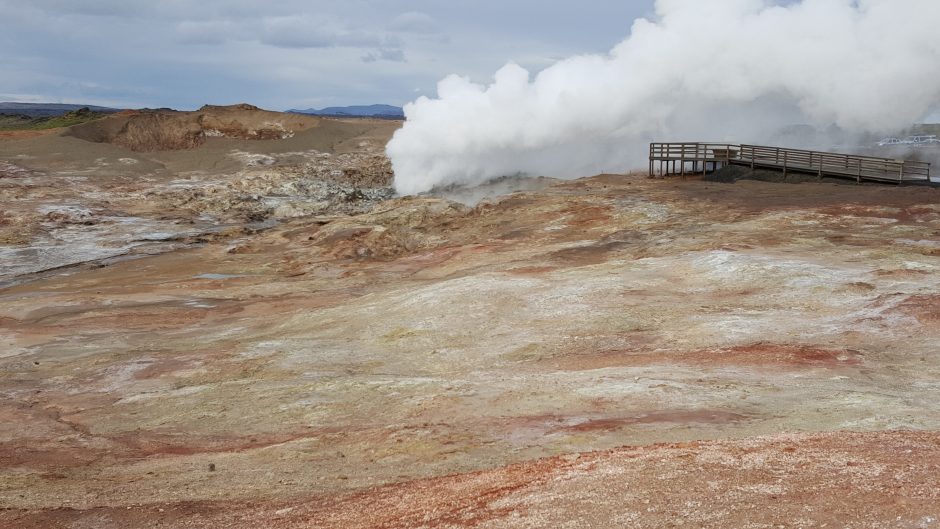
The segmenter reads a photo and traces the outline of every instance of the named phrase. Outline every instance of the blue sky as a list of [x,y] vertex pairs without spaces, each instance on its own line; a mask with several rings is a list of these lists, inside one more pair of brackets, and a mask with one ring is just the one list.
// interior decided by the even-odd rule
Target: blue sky
[[191,109],[206,103],[223,104],[246,102],[273,109],[371,103],[403,104],[421,95],[434,95],[437,81],[454,72],[485,83],[500,66],[511,60],[535,72],[566,56],[607,51],[628,35],[634,18],[653,15],[653,0],[588,0],[557,2],[530,0],[305,0],[0,0],[5,27],[0,37],[0,101],[78,102],[128,107],[157,106]]

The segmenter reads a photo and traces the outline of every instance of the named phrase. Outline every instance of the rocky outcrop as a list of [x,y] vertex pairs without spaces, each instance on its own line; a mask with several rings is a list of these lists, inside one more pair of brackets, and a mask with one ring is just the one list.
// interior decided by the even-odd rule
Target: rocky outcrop
[[156,110],[124,111],[102,120],[72,127],[66,134],[88,141],[99,143],[109,143],[140,152],[191,149],[198,147],[211,137],[221,137],[252,140],[269,140],[289,138],[299,131],[316,127],[319,123],[319,118],[265,111],[251,105],[241,104],[230,106],[204,106],[195,112],[182,112],[164,109]]

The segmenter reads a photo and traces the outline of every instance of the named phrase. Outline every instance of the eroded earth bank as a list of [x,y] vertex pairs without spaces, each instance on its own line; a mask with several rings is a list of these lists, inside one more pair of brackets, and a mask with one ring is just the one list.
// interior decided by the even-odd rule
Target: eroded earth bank
[[0,422],[0,526],[14,528],[235,527],[936,527],[940,513],[940,191],[927,188],[649,179],[640,175],[602,175],[484,200],[471,206],[434,196],[394,198],[382,149],[396,123],[320,120],[292,124],[249,108],[208,108],[213,119],[184,118],[179,127],[198,141],[151,152],[114,139],[134,128],[110,123],[99,133],[7,138],[0,143],[0,257]]

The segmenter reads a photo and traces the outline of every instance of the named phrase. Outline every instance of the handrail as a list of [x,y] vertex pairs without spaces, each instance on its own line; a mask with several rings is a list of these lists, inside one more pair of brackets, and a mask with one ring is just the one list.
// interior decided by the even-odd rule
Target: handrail
[[659,161],[662,175],[664,161],[667,174],[675,171],[678,162],[681,175],[685,173],[686,163],[692,163],[694,173],[701,162],[702,171],[706,171],[710,162],[714,169],[718,164],[739,165],[783,170],[785,174],[789,171],[816,173],[820,178],[824,176],[851,177],[858,180],[896,181],[930,181],[930,163],[910,160],[904,160],[862,155],[829,152],[790,148],[718,142],[670,142],[668,143],[650,143],[650,174],[653,175],[654,161]]

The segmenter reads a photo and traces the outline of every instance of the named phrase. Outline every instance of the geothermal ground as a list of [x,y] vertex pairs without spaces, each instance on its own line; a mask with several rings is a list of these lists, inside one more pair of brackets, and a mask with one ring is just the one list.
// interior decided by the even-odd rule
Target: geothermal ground
[[[940,190],[928,188],[651,179],[638,175],[602,175],[570,182],[528,181],[530,189],[466,205],[437,196],[391,198],[389,167],[381,152],[396,123],[280,118],[242,107],[202,109],[210,118],[185,117],[181,142],[152,116],[137,125],[4,139],[0,144],[0,275],[0,528],[228,527],[232,528],[591,527],[940,527]],[[134,139],[160,135],[176,150],[144,150]]]

